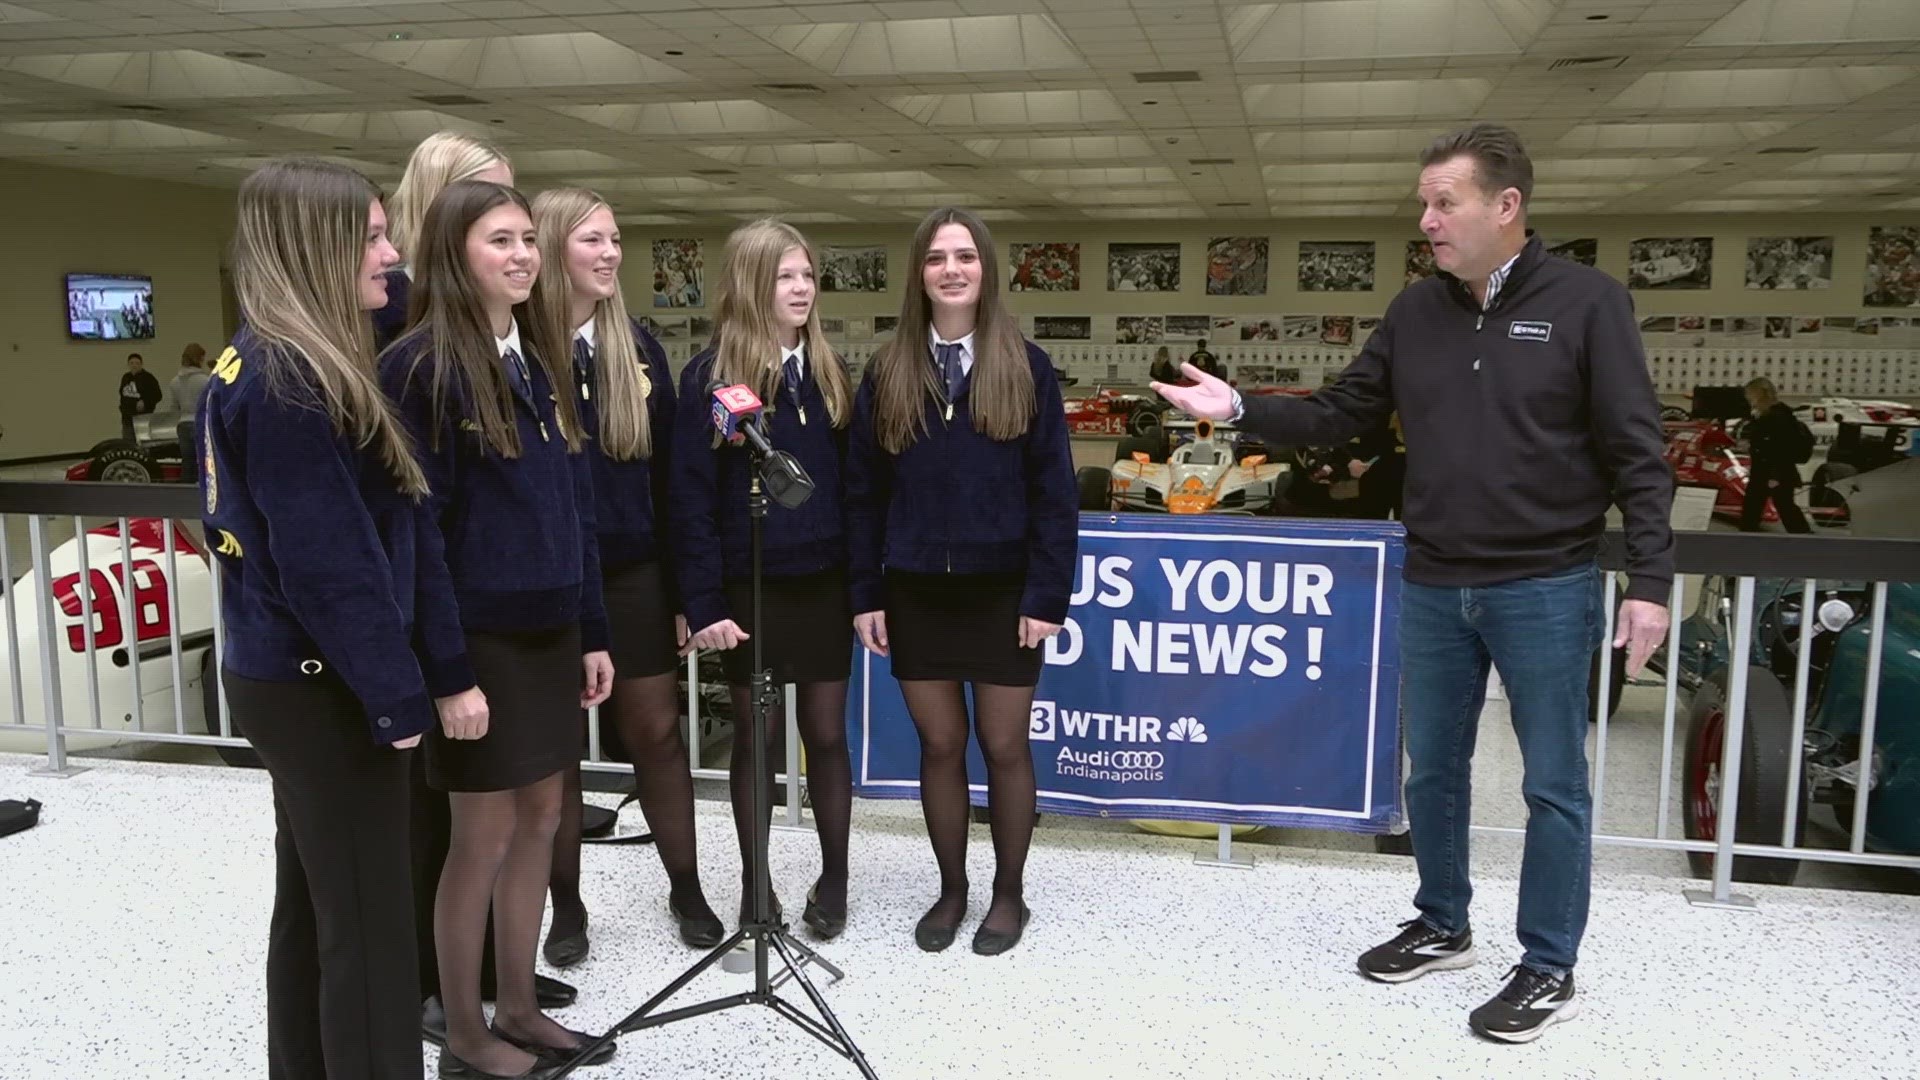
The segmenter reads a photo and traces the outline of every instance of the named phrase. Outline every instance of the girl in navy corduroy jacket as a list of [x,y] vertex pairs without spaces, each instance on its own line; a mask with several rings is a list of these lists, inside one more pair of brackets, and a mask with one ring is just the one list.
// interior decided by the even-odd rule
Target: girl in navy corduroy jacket
[[875,357],[856,399],[847,482],[856,631],[867,648],[890,659],[921,740],[921,800],[942,880],[941,896],[916,926],[916,943],[929,952],[948,948],[967,912],[966,847],[970,802],[965,760],[970,724],[963,682],[972,684],[975,730],[986,761],[996,865],[992,904],[972,943],[976,953],[1002,953],[1016,945],[1030,915],[1023,899],[1023,869],[1034,823],[1036,786],[1028,739],[1029,715],[1046,640],[1061,629],[1067,614],[1077,540],[1076,491],[1061,393],[1049,357],[1023,338],[1001,300],[997,252],[984,222],[968,211],[946,207],[925,217],[910,247],[913,271],[894,340]]
[[[836,628],[849,625],[842,473],[852,395],[849,374],[827,345],[815,307],[817,259],[802,235],[789,224],[767,219],[743,225],[729,238],[711,347],[694,358],[683,374],[675,432],[672,488],[673,555],[694,648],[721,649],[734,702],[735,740],[729,780],[743,859],[743,896],[750,895],[751,868],[746,857],[755,825],[750,814],[749,714],[752,649],[748,636],[759,633],[774,684],[798,684],[797,721],[807,752],[808,783],[822,850],[823,870],[811,891],[803,919],[818,935],[831,938],[845,929],[848,843],[851,808],[851,770],[846,743],[844,709],[853,643]],[[711,420],[713,383],[748,385],[766,402],[765,429],[774,447],[794,456],[815,482],[812,497],[795,509],[771,505],[764,526],[764,626],[751,622],[748,495],[752,461],[745,447],[719,444]]]

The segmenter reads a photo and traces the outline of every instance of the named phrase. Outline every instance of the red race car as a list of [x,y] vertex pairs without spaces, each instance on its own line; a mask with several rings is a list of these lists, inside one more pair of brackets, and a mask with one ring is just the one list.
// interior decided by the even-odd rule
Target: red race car
[[[1710,488],[1716,492],[1714,515],[1723,519],[1737,521],[1741,516],[1749,472],[1749,457],[1736,451],[1738,444],[1718,421],[1691,421],[1668,424],[1669,439],[1665,457],[1674,470],[1677,486]],[[1824,498],[1820,487],[1810,494],[1810,504],[1804,508],[1811,523],[1830,527],[1847,524],[1849,511],[1842,500]],[[1763,523],[1778,524],[1780,518],[1770,501],[1763,513]]]
[[1163,413],[1169,408],[1168,403],[1156,395],[1127,393],[1107,388],[1099,388],[1089,397],[1065,399],[1064,404],[1069,432],[1075,435],[1141,436],[1159,430]]

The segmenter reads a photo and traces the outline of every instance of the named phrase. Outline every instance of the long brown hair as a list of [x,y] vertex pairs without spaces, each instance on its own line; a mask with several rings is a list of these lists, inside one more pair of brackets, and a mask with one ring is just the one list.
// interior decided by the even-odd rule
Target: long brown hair
[[[592,318],[595,329],[595,371],[593,391],[598,405],[599,431],[585,433],[598,439],[602,450],[612,459],[624,461],[651,457],[652,435],[644,385],[644,366],[616,273],[613,296],[597,301]],[[538,325],[534,328],[542,354],[570,358],[575,327],[572,321],[573,284],[566,263],[571,235],[594,211],[609,205],[596,193],[576,187],[542,191],[531,204],[543,262],[530,301]]]
[[350,168],[324,161],[288,157],[263,166],[243,181],[238,198],[238,221],[233,247],[235,290],[243,322],[269,347],[265,361],[269,389],[286,400],[298,382],[315,390],[337,432],[378,455],[402,492],[418,498],[429,489],[406,433],[374,376],[372,322],[361,304],[359,278],[368,242],[370,207],[380,194],[374,184]]
[[[519,457],[521,449],[514,411],[514,396],[466,254],[467,234],[484,214],[509,203],[532,215],[528,201],[514,188],[489,182],[468,180],[449,184],[432,203],[424,219],[411,299],[419,318],[390,349],[425,338],[428,347],[418,354],[413,364],[432,363],[432,402],[436,433],[449,420],[474,420],[486,442],[505,458]],[[559,390],[570,384],[569,353],[556,357],[536,339],[531,350],[548,373],[561,433],[571,451],[580,450],[580,427],[572,396]],[[516,305],[512,312],[526,339],[534,337],[535,320],[529,304]],[[448,406],[457,383],[473,415],[453,418]]]
[[764,401],[772,402],[781,374],[780,328],[773,309],[780,262],[789,249],[803,249],[816,273],[816,298],[801,336],[807,352],[807,368],[826,400],[831,421],[834,427],[845,427],[851,419],[852,388],[849,377],[825,338],[818,312],[817,255],[803,235],[791,225],[773,218],[763,218],[738,227],[727,242],[715,316],[713,377],[728,384],[742,383],[754,388]]
[[1036,397],[1033,375],[1017,323],[1000,296],[1001,273],[996,248],[988,228],[978,216],[962,208],[944,207],[927,214],[914,234],[908,266],[912,278],[906,290],[894,338],[872,360],[875,429],[878,442],[888,453],[901,453],[925,432],[928,405],[940,399],[943,389],[931,360],[930,327],[933,305],[924,288],[923,269],[934,238],[943,225],[958,224],[968,229],[979,255],[981,275],[975,325],[970,397],[974,429],[996,441],[1008,441],[1026,433],[1033,419]]

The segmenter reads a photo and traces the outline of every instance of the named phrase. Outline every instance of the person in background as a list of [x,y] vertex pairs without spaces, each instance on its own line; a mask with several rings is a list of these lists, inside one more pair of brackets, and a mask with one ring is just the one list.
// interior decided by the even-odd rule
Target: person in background
[[176,418],[176,432],[181,454],[182,480],[195,483],[198,475],[199,459],[195,451],[196,413],[198,401],[211,376],[205,367],[206,350],[197,343],[190,343],[183,349],[180,370],[169,383],[167,394],[170,410]]
[[1200,339],[1195,350],[1188,358],[1187,362],[1207,374],[1216,378],[1224,378],[1223,369],[1217,356],[1208,350],[1208,342],[1204,339]]
[[121,420],[121,437],[129,443],[138,442],[134,424],[134,416],[151,414],[163,398],[162,388],[154,375],[144,369],[144,358],[138,352],[127,355],[127,369],[119,383],[119,409]]
[[422,575],[433,572],[424,551],[427,482],[405,433],[374,378],[370,312],[387,302],[383,271],[395,261],[377,188],[353,170],[323,161],[283,159],[250,174],[240,189],[233,278],[243,322],[219,377],[199,402],[207,466],[200,491],[227,638],[220,672],[235,727],[256,749],[271,779],[276,828],[274,901],[266,954],[268,1076],[278,1080],[419,1080],[422,1074],[407,832],[409,759],[437,714],[411,643],[416,625],[433,617],[415,607]]
[[1150,368],[1151,380],[1168,383],[1179,383],[1185,378],[1172,362],[1169,348],[1162,344],[1157,350]]
[[1502,677],[1521,751],[1528,816],[1516,924],[1524,954],[1502,990],[1468,1017],[1471,1030],[1495,1041],[1524,1043],[1579,1012],[1573,973],[1586,923],[1591,887],[1592,804],[1587,759],[1590,664],[1602,638],[1602,575],[1595,561],[1610,504],[1623,510],[1628,582],[1614,646],[1628,648],[1627,672],[1634,675],[1666,637],[1675,558],[1670,518],[1673,486],[1654,392],[1628,290],[1603,272],[1552,256],[1526,225],[1534,169],[1518,136],[1504,126],[1479,124],[1436,140],[1422,155],[1417,191],[1424,208],[1420,223],[1441,273],[1404,288],[1356,357],[1334,383],[1306,397],[1246,397],[1194,368],[1196,387],[1155,386],[1170,402],[1196,416],[1228,420],[1275,445],[1329,445],[1369,431],[1398,411],[1405,428],[1407,557],[1400,624],[1406,747],[1412,763],[1405,792],[1420,883],[1414,902],[1419,915],[1357,961],[1363,976],[1393,984],[1475,963],[1468,854],[1471,760],[1490,667]]
[[1787,533],[1810,533],[1812,527],[1793,497],[1802,480],[1797,466],[1807,458],[1813,437],[1789,406],[1781,402],[1774,384],[1766,378],[1756,378],[1747,384],[1744,391],[1754,417],[1745,426],[1744,435],[1749,445],[1750,465],[1739,528],[1745,532],[1761,531],[1765,507],[1771,501]]

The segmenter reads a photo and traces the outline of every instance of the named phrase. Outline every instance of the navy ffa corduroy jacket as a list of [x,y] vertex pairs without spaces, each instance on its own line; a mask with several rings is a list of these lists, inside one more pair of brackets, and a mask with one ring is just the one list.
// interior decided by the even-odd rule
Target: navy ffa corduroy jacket
[[951,421],[931,400],[927,405],[926,432],[898,456],[882,451],[874,436],[872,375],[861,382],[851,430],[847,486],[853,611],[859,613],[883,609],[883,569],[922,573],[1025,573],[1020,614],[1051,623],[1063,623],[1068,612],[1077,544],[1077,491],[1062,397],[1049,356],[1030,341],[1025,345],[1035,387],[1035,416],[1026,434],[1000,443],[975,430],[968,391],[955,402]]
[[569,454],[556,421],[554,391],[544,369],[523,337],[533,393],[514,393],[521,456],[504,459],[486,444],[465,403],[465,388],[451,392],[446,417],[435,417],[431,398],[432,374],[426,333],[404,336],[380,357],[380,382],[398,407],[429,483],[432,520],[442,534],[447,582],[456,602],[459,623],[452,628],[429,626],[420,641],[422,669],[436,697],[475,686],[462,631],[513,632],[539,630],[579,622],[583,653],[607,649],[608,639],[593,518],[590,453]]
[[[724,581],[750,573],[749,453],[744,447],[715,446],[710,382],[714,355],[710,350],[697,355],[683,372],[673,431],[670,495],[674,566],[688,626],[694,632],[733,616],[723,593]],[[770,504],[763,531],[763,571],[769,577],[790,577],[844,566],[847,560],[842,480],[846,450],[845,431],[833,428],[825,399],[810,370],[798,402],[782,384],[764,417],[771,445],[794,456],[816,484],[812,496],[795,510]],[[802,407],[806,413],[806,424],[798,418]]]
[[406,328],[409,309],[411,278],[404,270],[394,269],[384,273],[388,292],[388,301],[386,305],[373,313],[375,347],[376,353],[383,350],[402,335]]
[[573,390],[582,421],[593,443],[589,446],[599,557],[603,570],[662,559],[667,551],[662,531],[667,520],[666,502],[675,416],[675,393],[664,349],[636,320],[630,320],[645,376],[646,407],[651,431],[650,457],[618,462],[605,454],[598,442],[600,403],[593,398],[598,358],[582,357],[580,341],[574,342]]
[[225,666],[244,677],[282,683],[336,675],[362,703],[373,740],[389,744],[427,731],[437,720],[433,701],[412,647],[417,622],[436,621],[426,607],[446,593],[438,536],[425,503],[403,496],[377,454],[360,449],[337,431],[300,365],[272,351],[243,327],[220,358],[196,414],[200,445],[181,450],[200,454],[204,521],[214,572],[220,575]]

